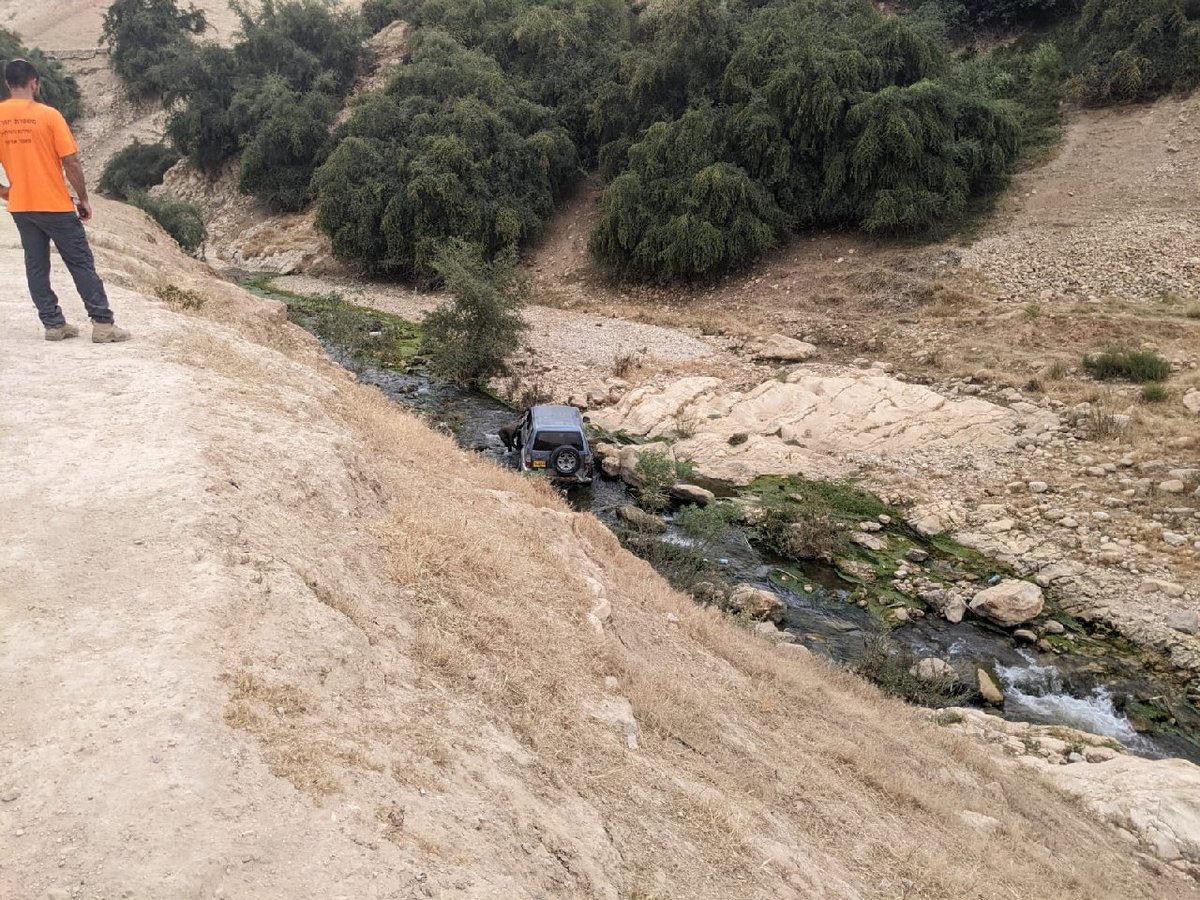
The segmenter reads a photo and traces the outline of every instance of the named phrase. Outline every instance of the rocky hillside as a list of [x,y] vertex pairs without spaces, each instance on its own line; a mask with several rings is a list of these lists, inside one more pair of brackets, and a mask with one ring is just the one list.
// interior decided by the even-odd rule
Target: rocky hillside
[[464,452],[338,369],[271,304],[249,297],[176,252],[140,212],[102,202],[92,235],[120,317],[138,336],[124,347],[44,343],[22,289],[21,260],[9,225],[0,252],[5,367],[0,588],[8,602],[0,654],[0,832],[5,836],[0,891],[11,897],[205,896],[276,897],[390,894],[424,896],[992,896],[998,890],[1029,896],[1186,896],[1188,884],[1047,783],[793,648],[768,644],[670,590],[591,518],[569,512],[553,494]]

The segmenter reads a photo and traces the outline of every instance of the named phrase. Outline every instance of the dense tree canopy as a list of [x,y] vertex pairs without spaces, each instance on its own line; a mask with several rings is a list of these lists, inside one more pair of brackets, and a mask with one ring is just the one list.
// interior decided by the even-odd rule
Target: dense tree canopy
[[1200,84],[1200,3],[1195,0],[1088,0],[1083,8],[1077,31],[1080,48],[1079,88],[1085,101],[1094,104],[1142,100],[1175,90],[1190,89]]
[[181,10],[175,0],[115,0],[105,14],[102,32],[103,41],[110,49],[110,65],[121,78],[128,92],[136,97],[148,94],[161,94],[181,75],[190,57],[192,47],[191,36],[201,34],[207,25],[204,13],[193,6]]
[[446,239],[460,236],[479,246],[490,256],[529,237],[552,212],[556,196],[579,170],[572,142],[548,109],[521,97],[492,57],[465,47],[440,31],[426,31],[414,41],[411,63],[398,70],[384,90],[364,97],[338,135],[337,147],[313,181],[320,200],[318,223],[331,234],[336,252],[391,274],[422,278],[434,275],[433,262]]
[[[1068,77],[1080,98],[1095,103],[1141,99],[1200,83],[1200,0],[908,0],[901,12],[883,12],[870,0],[676,0],[637,5],[615,0],[365,0],[360,16],[343,13],[326,0],[261,0],[254,11],[236,2],[242,32],[231,47],[194,43],[193,34],[204,22],[172,0],[117,0],[109,14],[114,49],[135,24],[147,29],[143,69],[173,73],[164,91],[171,142],[197,165],[210,171],[240,153],[240,187],[278,210],[298,210],[313,202],[338,255],[382,274],[436,280],[440,249],[461,238],[490,260],[535,236],[575,177],[596,168],[608,181],[590,248],[614,272],[655,280],[704,277],[746,264],[795,229],[842,226],[880,234],[919,232],[963,217],[973,199],[997,188],[1020,157],[1054,141]],[[364,36],[400,19],[415,28],[406,59],[378,90],[357,99],[347,120],[335,130],[333,122],[361,67]],[[970,44],[976,29],[1022,27],[1078,15],[1055,29],[1056,41],[977,52]]]
[[264,0],[255,11],[237,4],[242,30],[231,48],[209,43],[190,49],[176,65],[177,75],[162,94],[169,110],[167,133],[174,146],[199,168],[212,171],[241,151],[240,188],[262,199],[274,211],[297,211],[311,202],[311,174],[329,152],[332,121],[356,77],[364,55],[360,18],[337,11],[321,0]]

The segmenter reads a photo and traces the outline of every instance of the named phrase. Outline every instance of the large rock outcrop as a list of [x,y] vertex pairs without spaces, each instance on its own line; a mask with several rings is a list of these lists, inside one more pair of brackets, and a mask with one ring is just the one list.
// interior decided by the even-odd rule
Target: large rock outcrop
[[705,476],[745,484],[762,474],[802,474],[813,477],[831,477],[849,473],[861,461],[895,458],[918,453],[924,461],[950,463],[976,453],[1013,447],[1018,430],[1043,427],[1054,417],[1045,412],[1021,413],[975,398],[951,399],[927,387],[907,383],[871,370],[835,375],[814,374],[799,369],[782,381],[770,380],[746,392],[729,390],[721,379],[695,376],[633,390],[615,406],[592,415],[600,427],[641,436],[672,438],[678,457],[691,459]]

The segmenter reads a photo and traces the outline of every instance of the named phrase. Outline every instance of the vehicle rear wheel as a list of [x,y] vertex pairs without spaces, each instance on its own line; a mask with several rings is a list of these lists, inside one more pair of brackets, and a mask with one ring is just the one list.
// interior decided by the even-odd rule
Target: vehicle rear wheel
[[576,449],[569,446],[560,446],[550,455],[549,464],[551,469],[555,475],[563,477],[574,476],[582,466],[582,454]]

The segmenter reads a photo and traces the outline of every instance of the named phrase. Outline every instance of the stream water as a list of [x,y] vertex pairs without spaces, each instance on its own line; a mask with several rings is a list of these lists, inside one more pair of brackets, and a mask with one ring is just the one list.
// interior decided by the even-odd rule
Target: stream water
[[[974,684],[976,667],[990,668],[999,676],[1005,696],[1003,716],[1013,720],[1069,726],[1118,740],[1133,752],[1153,757],[1180,756],[1200,763],[1200,746],[1168,732],[1140,735],[1120,706],[1121,697],[1146,698],[1161,694],[1160,687],[1149,675],[1121,659],[1102,660],[1015,646],[1009,634],[967,621],[956,625],[930,614],[893,631],[889,636],[898,645],[919,657],[934,656],[947,660],[965,684]],[[832,568],[818,565],[805,568],[795,591],[782,587],[772,576],[782,563],[751,543],[744,532],[734,529],[718,543],[705,547],[708,556],[730,580],[770,590],[788,604],[783,626],[804,646],[843,665],[854,665],[864,654],[868,637],[878,630],[869,612],[846,600],[850,592]],[[465,391],[423,377],[354,364],[362,382],[374,385],[398,403],[419,409],[434,424],[453,433],[461,445],[506,466],[515,465],[497,435],[500,427],[516,418],[512,409],[485,395]],[[616,508],[632,501],[623,483],[599,478],[591,487],[566,491],[568,501],[579,511],[589,511],[610,526],[616,523]],[[672,525],[661,540],[684,543],[690,540]]]

